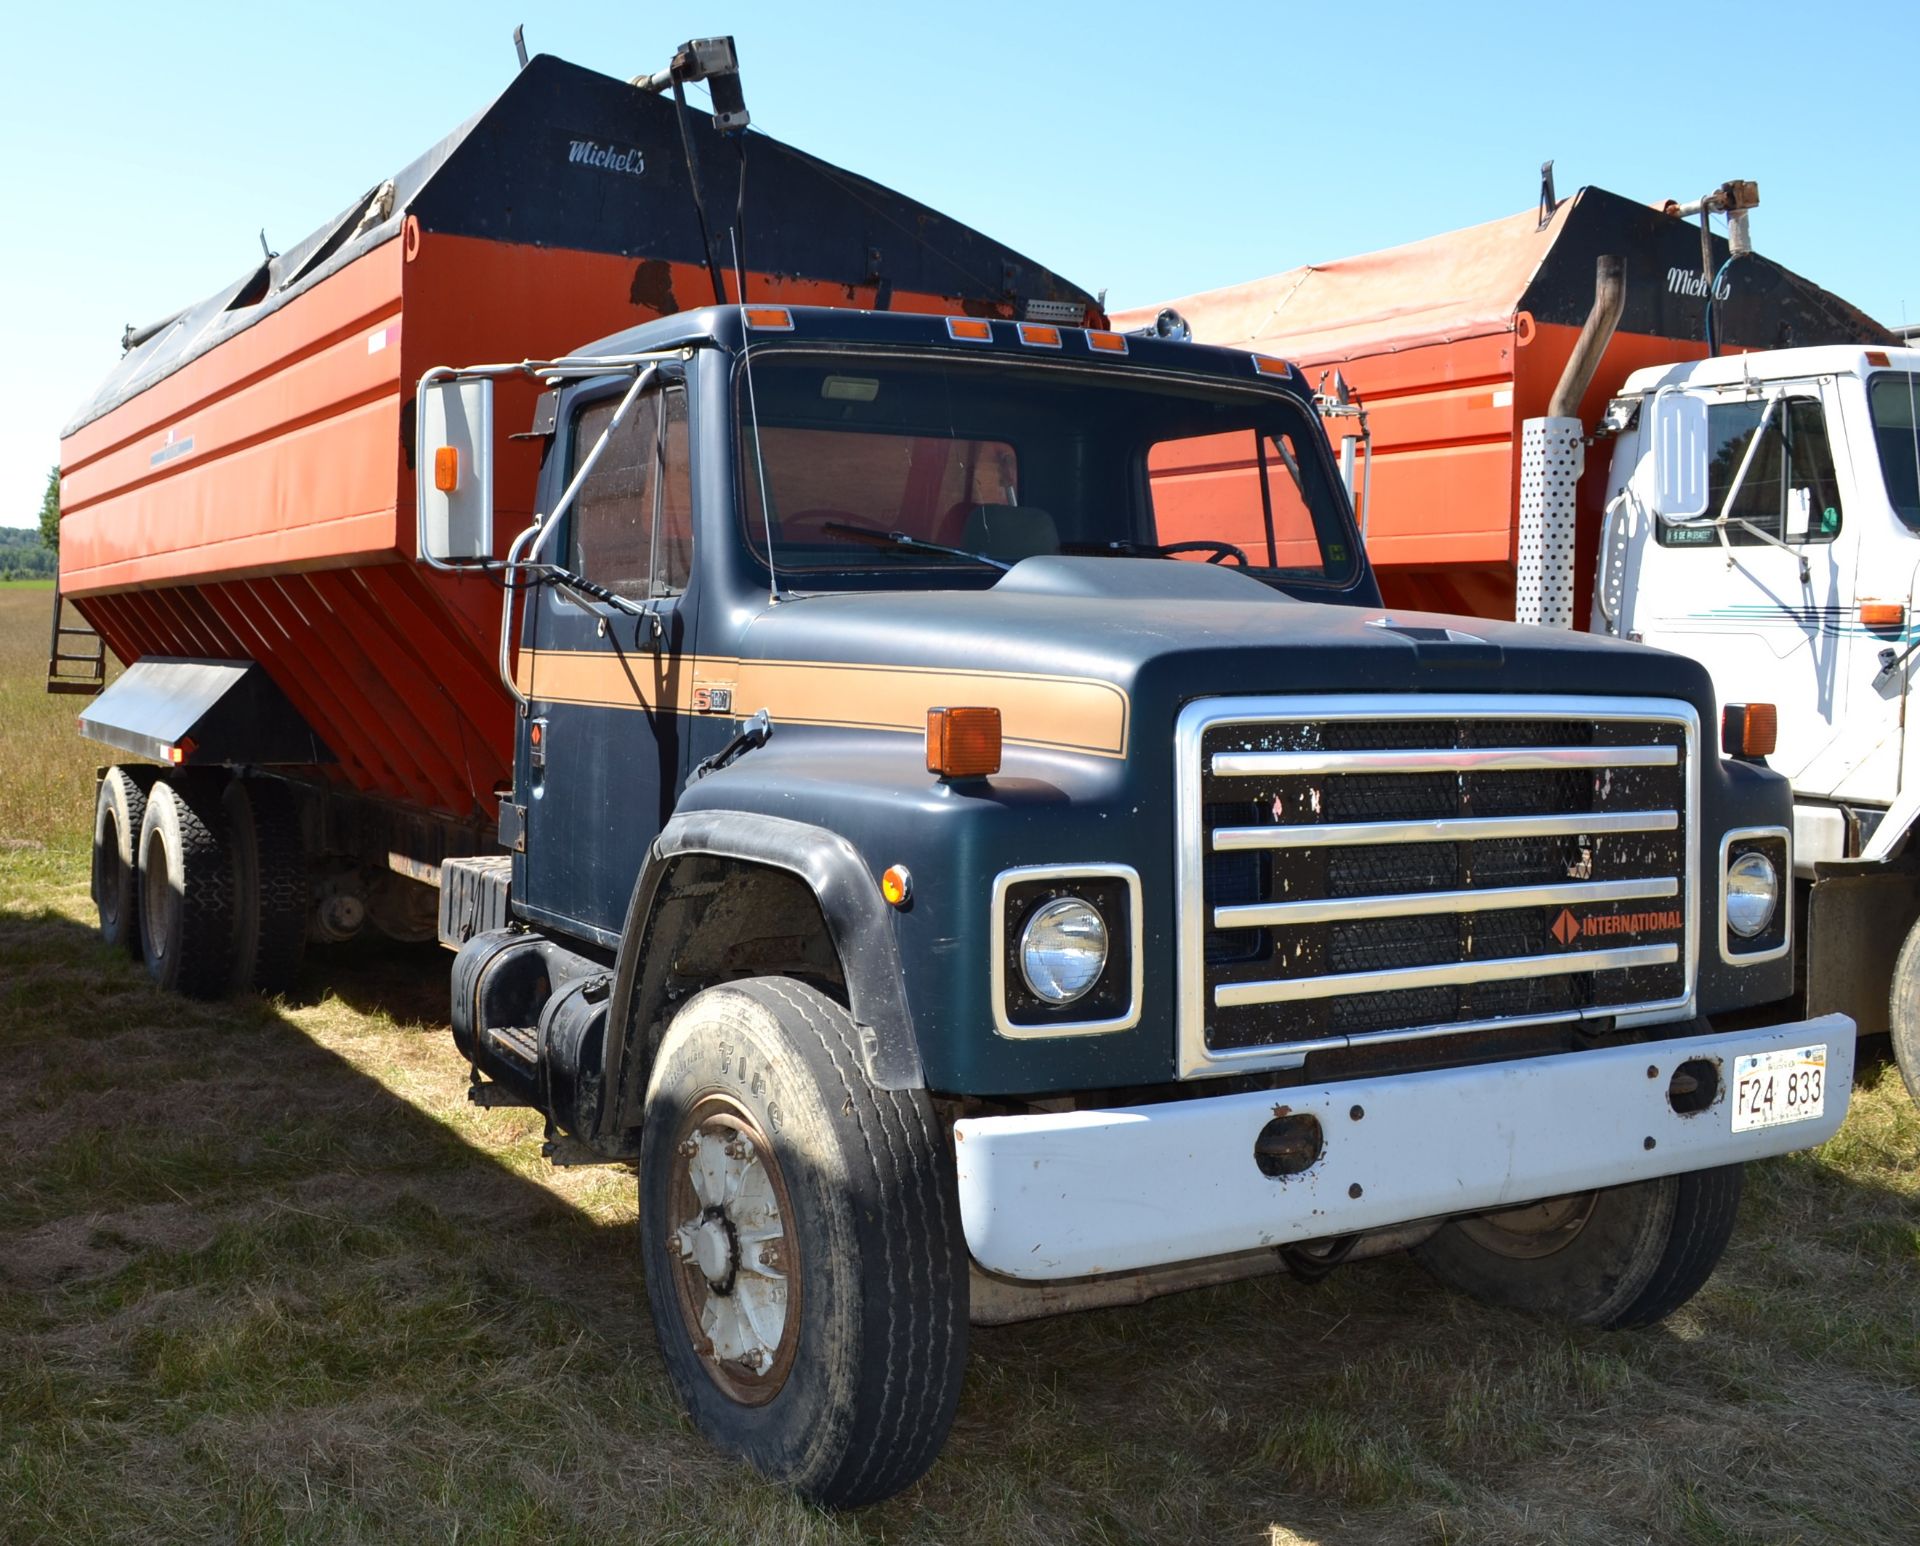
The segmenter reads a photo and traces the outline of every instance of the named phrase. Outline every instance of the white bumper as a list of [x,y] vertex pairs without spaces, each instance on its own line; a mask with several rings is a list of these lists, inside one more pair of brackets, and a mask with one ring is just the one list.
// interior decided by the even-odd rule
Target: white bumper
[[[1855,1026],[1838,1014],[1780,1026],[1492,1064],[1114,1109],[961,1120],[955,1130],[962,1218],[969,1250],[983,1268],[1017,1278],[1040,1280],[1110,1273],[1367,1230],[1786,1153],[1824,1143],[1844,1120],[1852,1084]],[[1734,1133],[1727,1076],[1707,1110],[1681,1116],[1668,1105],[1669,1078],[1680,1062],[1705,1058],[1730,1071],[1737,1056],[1818,1044],[1827,1046],[1824,1114],[1816,1119]],[[1255,1138],[1276,1114],[1313,1113],[1324,1132],[1324,1152],[1303,1174],[1272,1179],[1255,1166]]]

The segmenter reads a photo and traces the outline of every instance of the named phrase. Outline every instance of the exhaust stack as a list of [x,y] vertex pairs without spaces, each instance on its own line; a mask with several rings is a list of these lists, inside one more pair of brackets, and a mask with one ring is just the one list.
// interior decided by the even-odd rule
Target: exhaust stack
[[1516,622],[1566,629],[1573,627],[1577,486],[1584,469],[1584,426],[1576,413],[1618,325],[1625,301],[1624,258],[1603,254],[1596,263],[1595,300],[1548,404],[1548,416],[1526,420],[1522,427],[1516,610]]

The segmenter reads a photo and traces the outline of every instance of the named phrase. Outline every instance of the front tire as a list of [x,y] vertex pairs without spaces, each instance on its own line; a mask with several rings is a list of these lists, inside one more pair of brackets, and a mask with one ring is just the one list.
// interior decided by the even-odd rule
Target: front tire
[[1908,935],[1897,957],[1891,981],[1889,1009],[1889,1032],[1895,1062],[1911,1099],[1920,1104],[1920,923],[1916,923]]
[[664,1362],[694,1425],[713,1443],[823,1506],[854,1506],[891,1496],[924,1474],[944,1444],[961,1388],[967,1333],[967,1278],[952,1152],[925,1092],[877,1090],[863,1075],[852,1018],[838,1004],[793,980],[765,977],[709,989],[687,1002],[665,1034],[649,1081],[640,1157],[640,1230],[648,1296]]
[[198,998],[220,998],[229,991],[234,968],[235,929],[234,920],[235,867],[218,782],[190,775],[153,784],[139,834],[141,952],[150,977],[160,987]]
[[1412,1254],[1443,1283],[1488,1303],[1608,1330],[1652,1325],[1677,1309],[1706,1284],[1730,1240],[1742,1190],[1743,1166],[1734,1165],[1620,1186],[1447,1222]]

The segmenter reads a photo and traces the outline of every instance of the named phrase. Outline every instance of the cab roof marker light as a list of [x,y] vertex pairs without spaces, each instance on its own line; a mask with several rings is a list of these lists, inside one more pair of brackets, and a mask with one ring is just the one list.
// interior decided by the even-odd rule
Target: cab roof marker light
[[1255,353],[1250,356],[1257,374],[1285,377],[1291,375],[1291,366],[1287,361]]
[[991,324],[985,319],[968,317],[948,317],[946,321],[947,331],[952,340],[966,342],[992,342]]
[[1062,336],[1060,328],[1047,324],[1022,322],[1016,327],[1020,341],[1028,347],[1062,348]]
[[762,330],[793,331],[794,325],[791,312],[785,308],[748,306],[743,309],[749,327]]
[[1112,331],[1088,329],[1085,334],[1087,344],[1090,350],[1124,355],[1129,351],[1125,335]]

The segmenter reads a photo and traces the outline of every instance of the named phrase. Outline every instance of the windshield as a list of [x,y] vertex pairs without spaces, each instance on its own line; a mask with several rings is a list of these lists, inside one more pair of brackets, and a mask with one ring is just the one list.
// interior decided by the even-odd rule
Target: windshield
[[1302,405],[1281,396],[1219,384],[1036,367],[1032,363],[764,351],[753,357],[751,386],[740,384],[742,515],[747,541],[763,563],[770,538],[780,583],[797,589],[989,585],[1011,564],[1042,553],[1221,563],[1287,589],[1344,587],[1359,573],[1359,547],[1317,423]]
[[1908,373],[1876,373],[1871,379],[1869,391],[1874,436],[1886,489],[1895,512],[1908,528],[1920,532],[1920,431],[1917,427],[1916,403],[1920,401],[1920,378]]

